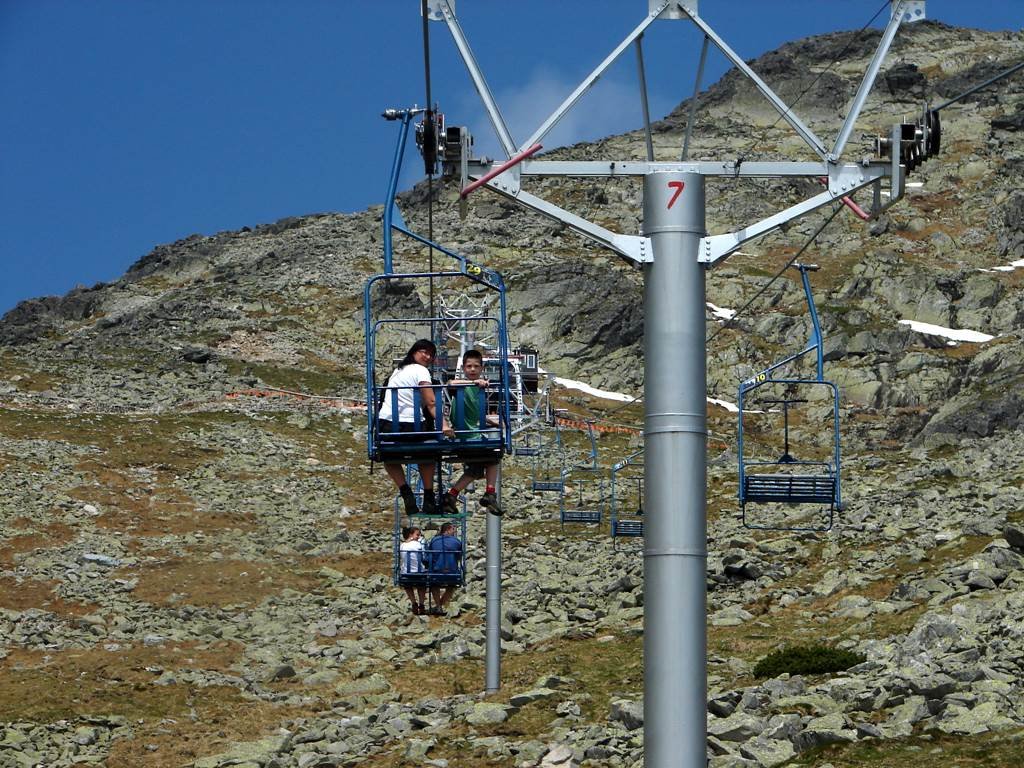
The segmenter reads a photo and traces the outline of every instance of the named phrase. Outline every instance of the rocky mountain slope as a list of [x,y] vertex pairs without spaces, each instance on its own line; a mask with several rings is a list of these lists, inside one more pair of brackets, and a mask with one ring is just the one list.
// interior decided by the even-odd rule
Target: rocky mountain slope
[[[642,754],[642,561],[637,546],[614,549],[604,532],[559,529],[552,501],[529,492],[530,463],[506,462],[504,691],[483,699],[483,517],[469,524],[470,580],[447,618],[414,617],[390,580],[391,500],[383,474],[367,475],[363,413],[350,404],[363,393],[361,286],[381,266],[380,207],[362,213],[307,216],[157,247],[115,282],[20,304],[0,320],[0,766],[95,764],[117,766],[639,765]],[[905,765],[929,753],[989,765],[1018,765],[1024,722],[1024,494],[1024,191],[1024,80],[1019,76],[943,112],[943,153],[916,171],[907,198],[876,223],[840,214],[806,253],[827,340],[827,375],[841,386],[846,509],[828,534],[751,531],[741,526],[735,505],[735,414],[710,406],[709,751],[714,766]],[[547,221],[481,194],[460,222],[452,186],[441,187],[434,215],[436,239],[505,274],[515,343],[537,345],[547,369],[603,387],[640,392],[642,327],[640,277],[615,258]],[[902,32],[857,129],[869,135],[1022,59],[1023,35],[956,29],[928,21]],[[819,136],[832,136],[876,41],[871,32],[833,34],[790,43],[752,63],[795,107]],[[734,401],[737,382],[800,344],[809,328],[798,282],[791,276],[776,282],[709,347],[709,396]],[[702,95],[693,158],[801,158],[799,141],[733,72]],[[824,219],[819,213],[751,246],[708,276],[709,302],[736,309],[761,290]],[[748,223],[815,191],[801,182],[709,183],[709,229],[718,232]],[[636,232],[641,203],[636,183],[551,182],[544,194],[619,231]],[[832,642],[864,654],[867,661],[838,676],[754,678],[753,663],[782,644]],[[642,156],[643,136],[635,133],[557,150],[551,156],[614,159]],[[655,126],[656,156],[679,156],[686,102]],[[408,221],[425,230],[427,191],[422,184],[400,197]],[[955,343],[900,321],[984,332],[989,342]],[[635,438],[611,432],[599,439],[605,467],[635,448]],[[611,407],[562,391],[559,401],[571,409]],[[639,405],[615,413],[618,423],[640,423]],[[422,264],[423,251],[404,247],[403,264]]]

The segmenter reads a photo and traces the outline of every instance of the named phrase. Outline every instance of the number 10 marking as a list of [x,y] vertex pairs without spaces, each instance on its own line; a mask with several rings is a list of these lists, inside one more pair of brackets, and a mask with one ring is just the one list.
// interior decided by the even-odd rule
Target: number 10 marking
[[684,189],[685,183],[682,181],[671,181],[667,182],[668,188],[675,189],[667,205],[667,209],[671,209]]

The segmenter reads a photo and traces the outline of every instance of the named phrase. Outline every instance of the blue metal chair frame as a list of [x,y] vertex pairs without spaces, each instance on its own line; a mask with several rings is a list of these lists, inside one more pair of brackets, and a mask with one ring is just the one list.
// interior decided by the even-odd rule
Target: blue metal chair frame
[[[543,441],[539,450],[534,457],[531,487],[533,492],[553,492],[564,493],[565,479],[564,454],[560,427],[556,424],[553,429],[553,436]],[[558,469],[557,474],[546,470],[550,468],[554,460],[558,460]]]
[[[457,572],[441,572],[433,571],[430,559],[432,553],[428,551],[423,552],[425,570],[415,573],[401,573],[402,557],[401,545],[402,517],[404,513],[397,499],[394,508],[393,554],[393,583],[397,586],[464,586],[465,582],[468,511],[464,500],[460,515],[416,515],[410,522],[415,524],[421,520],[435,521],[439,518],[455,523],[462,548],[458,558]],[[422,500],[422,486],[417,487],[417,494]],[[411,471],[407,470],[407,476],[411,480]]]
[[536,431],[530,430],[521,432],[517,443],[515,434],[513,437],[513,447],[512,451],[514,456],[534,457],[538,455],[542,448],[542,443],[540,435]]
[[[811,337],[804,349],[777,362],[740,384],[738,396],[738,447],[739,485],[738,494],[744,526],[748,528],[770,530],[823,531],[832,528],[835,512],[842,508],[840,475],[841,463],[839,428],[839,399],[837,385],[824,379],[823,368],[822,333],[807,273],[817,267],[798,264],[812,325]],[[788,449],[788,401],[784,401],[785,445],[783,455],[776,461],[744,461],[744,418],[746,397],[752,392],[765,384],[781,384],[796,387],[823,386],[829,389],[833,406],[833,445],[831,461],[802,461],[792,458]],[[746,508],[747,503],[817,504],[828,506],[827,518],[822,525],[785,526],[757,524],[748,519]],[[783,366],[796,361],[813,350],[816,356],[816,379],[775,378],[774,373]],[[749,472],[752,467],[794,468],[797,472]]]
[[[596,467],[577,468],[579,472],[567,472],[563,474],[563,480],[573,479],[577,487],[576,504],[570,508],[566,503],[567,493],[561,493],[559,507],[560,523],[563,530],[566,523],[575,524],[600,525],[603,519],[602,508],[605,498],[605,491],[604,478],[599,475]],[[583,496],[585,487],[596,485],[599,495],[598,501],[592,505],[585,502]]]
[[[497,460],[501,453],[511,450],[511,436],[506,289],[501,275],[496,271],[474,263],[465,257],[411,231],[407,228],[395,203],[395,197],[412,114],[407,110],[401,117],[401,127],[387,192],[383,221],[384,273],[370,278],[364,287],[364,306],[368,455],[373,461],[434,461],[444,459],[463,461]],[[413,393],[415,417],[414,425],[415,441],[396,439],[400,433],[380,434],[377,413],[378,396],[392,397],[392,413],[397,413],[398,390],[378,385],[376,378],[376,341],[379,330],[387,323],[440,323],[442,318],[394,318],[378,320],[373,317],[371,291],[376,283],[396,280],[442,279],[467,279],[499,294],[499,315],[478,319],[496,321],[500,367],[498,427],[481,431],[467,430],[463,388],[451,388],[451,421],[456,433],[455,439],[447,439],[439,429],[427,430],[420,413],[421,388],[417,387]],[[399,232],[456,260],[458,270],[433,272],[395,273],[393,263],[393,232]],[[434,396],[439,408],[445,399],[446,387],[434,385]],[[486,415],[486,398],[482,398],[482,416]],[[483,428],[485,422],[482,417],[479,423]]]
[[[642,537],[644,532],[643,509],[643,476],[630,476],[626,478],[620,478],[621,473],[631,469],[635,470],[641,468],[644,451],[641,449],[612,466],[610,473],[610,487],[609,502],[610,534],[613,540],[613,548],[617,550],[618,546],[618,539],[623,537],[632,538]],[[634,511],[624,512],[620,509],[619,496],[617,489],[622,483],[622,479],[632,482],[636,481],[638,485],[638,509]]]

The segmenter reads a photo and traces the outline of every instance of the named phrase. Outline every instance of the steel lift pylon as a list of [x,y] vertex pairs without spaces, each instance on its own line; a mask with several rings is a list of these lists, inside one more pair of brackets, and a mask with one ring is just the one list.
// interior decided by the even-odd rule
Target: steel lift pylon
[[[703,768],[706,764],[706,406],[705,273],[741,246],[819,208],[838,203],[861,188],[874,187],[874,216],[902,198],[908,160],[923,161],[938,142],[927,140],[931,123],[898,125],[876,145],[890,157],[845,163],[840,158],[900,24],[925,18],[925,0],[892,0],[890,18],[833,145],[828,147],[713,29],[699,14],[698,0],[649,0],[644,18],[523,143],[514,142],[455,14],[453,0],[425,0],[428,19],[446,24],[506,156],[496,161],[466,156],[471,145],[466,129],[447,127],[444,143],[453,153],[445,158],[446,173],[463,178],[462,198],[482,185],[551,218],[606,247],[643,271],[645,316],[645,468],[644,761],[651,768]],[[706,50],[711,43],[748,79],[800,137],[817,159],[805,162],[687,161],[692,111],[679,161],[656,161],[648,113],[641,36],[656,21],[691,21],[703,35],[704,46],[691,108],[697,105]],[[646,160],[556,161],[534,158],[547,134],[626,50],[636,50],[647,151]],[[643,178],[643,224],[639,235],[616,233],[525,190],[521,180],[531,177]],[[708,234],[705,217],[705,181],[715,177],[733,179],[800,177],[825,180],[825,191],[733,232]],[[488,691],[497,689],[488,658]],[[883,181],[888,185],[888,200],[883,200]],[[488,618],[488,653],[492,648]]]

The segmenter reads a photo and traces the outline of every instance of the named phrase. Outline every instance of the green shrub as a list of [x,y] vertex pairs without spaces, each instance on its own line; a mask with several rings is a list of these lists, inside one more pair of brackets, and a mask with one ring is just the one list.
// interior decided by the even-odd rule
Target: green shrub
[[833,673],[842,671],[866,661],[866,657],[860,654],[824,645],[813,645],[809,646],[788,646],[770,654],[759,661],[752,672],[758,678],[775,677],[783,673],[804,675]]

